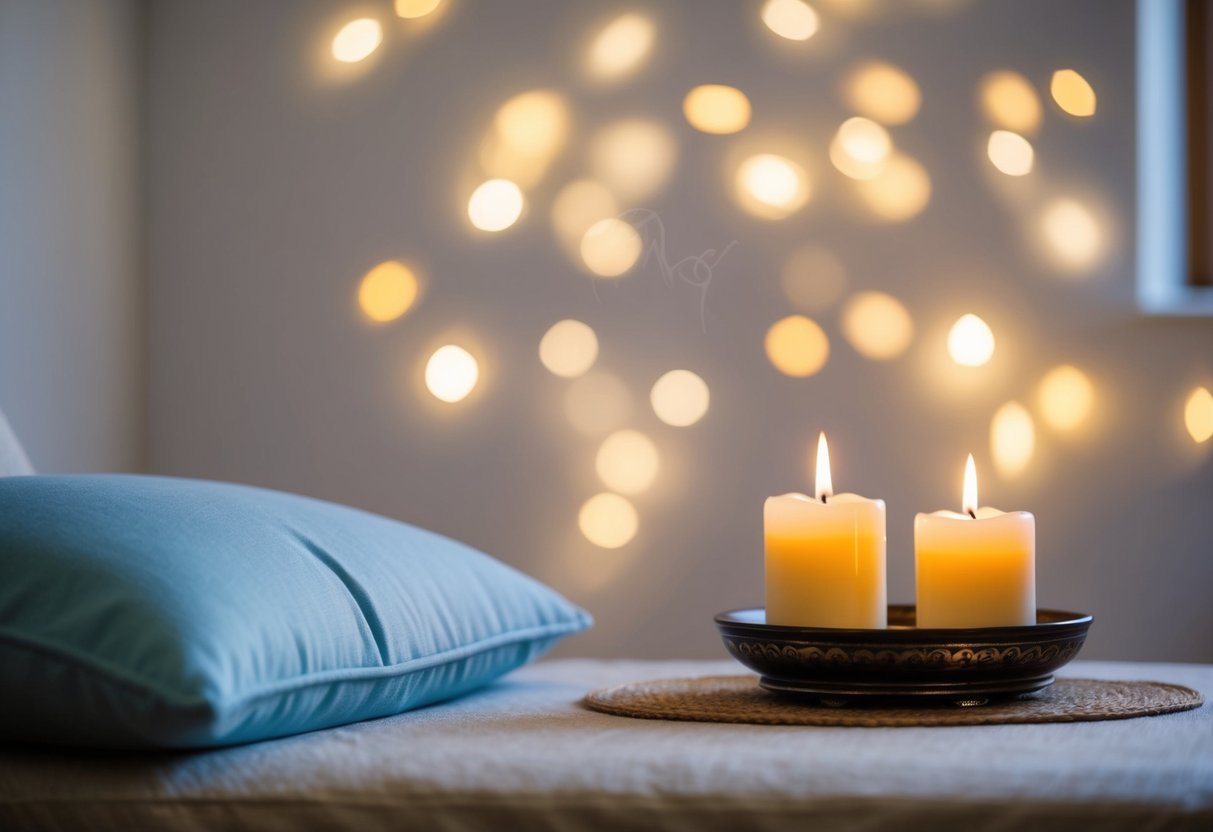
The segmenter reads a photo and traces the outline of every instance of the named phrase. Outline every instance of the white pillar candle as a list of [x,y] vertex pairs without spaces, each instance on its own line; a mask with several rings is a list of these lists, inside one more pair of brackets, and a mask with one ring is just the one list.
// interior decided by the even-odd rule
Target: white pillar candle
[[915,518],[915,544],[918,628],[961,628],[1030,625],[1036,622],[1035,577],[1035,518],[1030,512],[1004,512],[988,507],[977,507],[976,471],[971,454],[966,463],[963,503],[964,512],[938,511],[930,514],[920,513]]
[[796,492],[768,498],[764,507],[766,618],[767,624],[838,628],[883,629],[887,624],[886,567],[886,526],[884,502],[848,493],[833,496],[827,447],[824,434],[819,439],[817,466],[817,500]]

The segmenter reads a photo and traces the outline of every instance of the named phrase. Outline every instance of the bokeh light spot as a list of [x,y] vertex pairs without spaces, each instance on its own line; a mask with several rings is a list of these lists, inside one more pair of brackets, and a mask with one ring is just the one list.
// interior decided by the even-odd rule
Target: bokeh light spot
[[998,409],[991,421],[990,432],[991,452],[996,468],[1005,476],[1014,476],[1022,472],[1032,459],[1035,446],[1035,427],[1031,416],[1023,406],[1016,402],[1008,402]]
[[950,329],[947,339],[947,349],[953,361],[961,366],[974,367],[982,366],[989,362],[995,350],[995,340],[992,330],[985,321],[975,314],[968,313],[961,316]]
[[1185,426],[1192,439],[1199,444],[1206,442],[1213,436],[1213,396],[1207,388],[1197,387],[1190,393],[1185,402],[1184,415]]
[[340,62],[349,63],[359,62],[367,58],[378,48],[382,41],[382,27],[378,21],[370,18],[361,18],[349,22],[339,30],[333,39],[331,49],[333,57]]
[[514,96],[501,105],[494,118],[492,126],[481,146],[480,157],[484,170],[491,177],[508,179],[525,188],[538,184],[566,142],[571,127],[568,104],[563,96],[550,90],[532,90]]
[[590,75],[600,80],[618,80],[636,71],[651,53],[655,38],[655,26],[649,18],[635,12],[625,14],[611,21],[593,39],[586,55],[586,66]]
[[455,345],[445,345],[435,351],[427,363],[425,370],[425,383],[430,392],[439,400],[450,403],[457,402],[467,397],[475,387],[479,378],[479,369],[477,361],[467,350]]
[[1022,176],[1031,172],[1034,162],[1034,149],[1028,140],[1016,133],[1004,130],[996,130],[991,133],[987,145],[987,155],[994,167],[1004,174],[1011,176]]
[[609,125],[596,135],[590,146],[590,164],[594,175],[608,186],[621,200],[632,201],[643,199],[657,192],[667,181],[674,167],[677,155],[677,145],[665,126],[657,122],[638,119],[629,119]]
[[442,0],[395,0],[394,6],[396,14],[401,18],[412,19],[423,17],[432,13],[441,5]]
[[829,250],[817,245],[811,244],[798,248],[787,260],[781,273],[781,282],[785,295],[792,306],[807,311],[819,311],[828,307],[839,299],[846,287],[847,275],[845,267],[839,258]]
[[869,62],[859,66],[849,74],[843,84],[843,98],[853,110],[876,121],[891,125],[900,125],[908,122],[914,118],[921,106],[921,92],[916,82],[904,71],[890,64],[881,62]]
[[1042,112],[1040,101],[1035,89],[1023,75],[1012,71],[998,71],[987,75],[981,80],[980,95],[982,107],[987,117],[995,126],[1023,134],[1033,134],[1041,122]]
[[888,222],[902,222],[910,220],[922,212],[929,203],[931,195],[931,181],[925,169],[918,161],[902,153],[894,151],[878,174],[869,179],[857,181],[855,185],[862,200],[876,219]]
[[706,413],[709,407],[710,395],[708,386],[702,378],[689,370],[679,369],[667,372],[657,380],[651,391],[650,399],[654,412],[662,422],[675,427],[686,427],[698,422]]
[[414,303],[418,294],[418,281],[413,272],[401,262],[392,260],[382,263],[367,272],[359,285],[358,296],[359,305],[368,318],[379,323],[389,322],[403,316]]
[[815,34],[819,27],[819,18],[814,9],[802,0],[767,0],[761,11],[761,20],[772,32],[788,40],[801,41],[807,40]]
[[1041,221],[1045,240],[1060,266],[1073,270],[1084,269],[1094,264],[1098,259],[1103,247],[1103,237],[1098,222],[1090,210],[1080,202],[1069,198],[1053,200],[1044,210]]
[[562,145],[567,135],[569,119],[568,108],[564,98],[557,93],[545,90],[534,90],[517,95],[506,102],[500,107],[495,117],[494,126],[504,145],[523,156],[534,157],[545,157],[553,155]]
[[574,378],[582,375],[590,369],[597,357],[599,348],[597,336],[592,328],[583,322],[571,319],[556,322],[544,335],[539,343],[539,356],[542,364],[555,375],[566,378]]
[[872,120],[861,117],[854,117],[845,121],[839,128],[830,144],[829,153],[832,164],[846,176],[860,180],[869,180],[879,175],[884,168],[892,149],[892,142],[886,129]]
[[608,218],[597,222],[587,230],[580,243],[580,251],[585,267],[599,277],[618,277],[629,271],[639,258],[643,248],[643,241],[638,231],[631,225],[617,218]]
[[651,439],[636,430],[620,430],[607,437],[601,445],[596,457],[596,470],[603,483],[609,488],[623,494],[634,495],[646,491],[656,478],[659,468],[659,456],[656,446]]
[[578,517],[579,527],[584,536],[592,543],[602,548],[615,549],[624,546],[634,538],[638,530],[638,515],[630,501],[619,495],[611,493],[600,493],[586,501],[581,508]]
[[882,292],[868,291],[855,294],[847,301],[842,310],[841,326],[844,335],[860,355],[873,360],[888,360],[901,355],[909,346],[912,340],[914,329],[911,317],[903,304],[895,298]]
[[1097,104],[1096,94],[1090,84],[1083,76],[1073,69],[1062,69],[1053,73],[1050,88],[1053,99],[1064,112],[1077,117],[1089,117],[1095,115]]
[[829,355],[829,342],[825,333],[817,323],[807,317],[794,315],[782,319],[770,327],[765,338],[765,347],[768,358],[776,369],[788,376],[802,378],[815,374],[825,365]]
[[735,182],[738,198],[742,207],[750,213],[766,219],[781,219],[799,210],[809,199],[810,191],[807,176],[801,167],[787,158],[772,154],[760,154],[746,158],[738,168]]
[[468,205],[468,216],[474,226],[479,229],[491,232],[501,231],[513,225],[521,215],[524,203],[522,192],[515,183],[502,179],[494,179],[486,182],[477,187],[470,197]]
[[563,403],[565,414],[574,429],[585,436],[593,437],[601,435],[619,427],[625,422],[631,412],[632,402],[627,387],[617,376],[603,370],[592,370],[571,383],[566,391]]
[[1067,431],[1080,427],[1090,416],[1094,401],[1094,387],[1087,375],[1073,365],[1062,365],[1051,370],[1041,381],[1038,391],[1038,402],[1044,421],[1055,429]]
[[591,179],[579,179],[565,185],[558,193],[552,203],[551,215],[553,227],[557,237],[567,246],[578,248],[584,235],[596,222],[617,215],[619,211],[618,203],[609,189],[601,183]]
[[723,135],[739,132],[748,125],[751,117],[751,105],[749,99],[741,90],[727,85],[710,84],[696,87],[689,92],[683,101],[683,108],[686,119],[695,128],[705,133]]

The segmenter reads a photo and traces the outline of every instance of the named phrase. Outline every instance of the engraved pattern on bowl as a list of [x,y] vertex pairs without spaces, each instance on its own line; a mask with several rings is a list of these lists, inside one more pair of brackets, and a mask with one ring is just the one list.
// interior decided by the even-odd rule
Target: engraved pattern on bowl
[[891,697],[933,695],[964,699],[964,688],[980,689],[982,699],[989,694],[1015,695],[1037,690],[1052,683],[1052,673],[1075,657],[1085,641],[1092,616],[1052,610],[1039,610],[1037,625],[962,629],[916,629],[913,606],[895,605],[889,608],[889,630],[856,630],[775,626],[763,624],[761,610],[738,610],[715,617],[727,650],[740,663],[764,676],[763,684],[775,690],[825,693],[846,690],[849,696]]

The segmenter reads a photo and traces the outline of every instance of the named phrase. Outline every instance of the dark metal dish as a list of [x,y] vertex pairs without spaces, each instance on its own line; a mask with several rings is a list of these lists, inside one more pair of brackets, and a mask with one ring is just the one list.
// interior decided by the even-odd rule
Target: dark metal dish
[[912,700],[919,705],[929,701],[971,706],[1039,691],[1054,682],[1053,672],[1073,659],[1083,645],[1093,616],[1056,610],[1038,610],[1036,625],[962,629],[917,629],[914,605],[889,605],[887,630],[814,628],[766,624],[762,607],[721,613],[714,618],[730,655],[761,676],[760,685],[768,690],[814,698],[823,704],[840,706],[865,702]]

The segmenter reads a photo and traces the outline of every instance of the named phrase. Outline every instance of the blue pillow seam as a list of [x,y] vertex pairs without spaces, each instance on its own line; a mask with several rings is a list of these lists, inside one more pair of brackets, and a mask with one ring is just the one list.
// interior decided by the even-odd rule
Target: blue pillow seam
[[[567,635],[585,630],[586,623],[580,615],[576,620],[547,624],[498,634],[436,653],[388,666],[329,670],[274,682],[242,695],[235,700],[234,704],[245,705],[266,697],[294,692],[309,687],[337,681],[361,681],[395,677],[427,669],[504,646]],[[230,707],[234,702],[225,702],[217,707],[223,708]]]
[[507,645],[580,632],[590,625],[588,617],[583,611],[576,619],[506,632],[436,653],[387,666],[343,668],[316,672],[274,682],[230,700],[214,701],[204,698],[195,698],[133,674],[95,657],[78,655],[72,648],[46,643],[26,635],[10,634],[0,627],[0,642],[31,652],[50,655],[68,665],[77,667],[104,683],[157,697],[165,705],[185,707],[203,705],[219,712],[250,704],[259,699],[293,692],[317,685],[335,682],[355,682],[405,675]]

